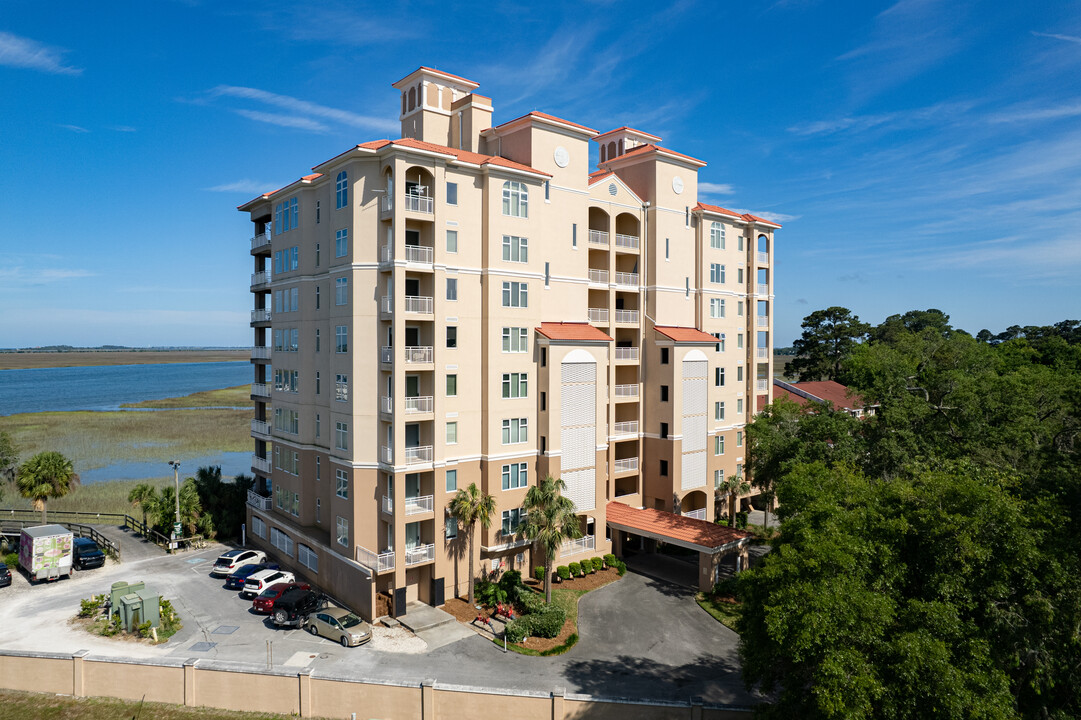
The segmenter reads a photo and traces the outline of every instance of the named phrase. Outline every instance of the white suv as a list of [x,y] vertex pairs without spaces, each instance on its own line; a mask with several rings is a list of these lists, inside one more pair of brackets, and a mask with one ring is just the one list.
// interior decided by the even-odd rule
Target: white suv
[[245,582],[244,587],[240,593],[241,597],[250,598],[257,596],[265,589],[271,585],[278,583],[291,583],[296,581],[294,575],[290,572],[280,570],[268,569],[256,573],[250,576]]
[[261,563],[267,561],[265,552],[258,550],[242,549],[228,551],[217,558],[210,572],[212,576],[223,576],[228,575],[243,565]]

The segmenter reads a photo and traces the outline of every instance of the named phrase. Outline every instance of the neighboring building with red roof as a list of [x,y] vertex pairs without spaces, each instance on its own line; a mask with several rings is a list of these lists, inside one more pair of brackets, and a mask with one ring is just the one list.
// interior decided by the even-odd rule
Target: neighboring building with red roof
[[783,397],[804,406],[816,404],[829,404],[834,410],[843,411],[857,418],[873,416],[878,405],[868,405],[861,396],[843,385],[834,381],[813,381],[794,383],[789,383],[774,378],[772,396],[774,400]]
[[251,220],[253,368],[252,470],[258,479],[246,512],[251,541],[370,620],[386,596],[397,615],[413,600],[435,604],[464,591],[469,564],[448,507],[457,490],[474,484],[497,499],[493,526],[477,532],[473,562],[526,570],[543,562],[520,532],[527,489],[548,474],[562,478],[581,517],[583,538],[561,547],[557,563],[623,550],[624,542],[667,542],[700,551],[700,583],[712,583],[720,556],[743,553],[746,535],[717,525],[716,488],[720,479],[743,471],[745,425],[771,394],[775,222],[700,202],[698,174],[706,162],[664,146],[658,135],[625,126],[607,132],[539,110],[496,123],[493,99],[478,93],[478,82],[423,65],[392,85],[400,93],[399,138],[359,139],[283,188],[262,194],[239,207]]

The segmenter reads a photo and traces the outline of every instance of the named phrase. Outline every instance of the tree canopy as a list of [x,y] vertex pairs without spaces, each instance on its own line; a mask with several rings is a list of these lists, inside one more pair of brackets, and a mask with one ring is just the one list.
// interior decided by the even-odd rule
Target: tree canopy
[[468,487],[459,489],[448,507],[450,513],[460,525],[464,526],[468,535],[469,550],[468,559],[469,572],[468,585],[468,602],[471,607],[474,602],[475,577],[474,572],[474,556],[475,526],[479,522],[483,529],[487,530],[490,526],[495,509],[495,500],[493,496],[478,488],[475,483],[471,483]]
[[562,496],[561,492],[567,488],[563,479],[548,475],[536,484],[528,489],[522,506],[526,516],[523,532],[525,536],[536,544],[543,552],[545,560],[545,595],[547,604],[551,602],[551,570],[552,562],[564,541],[581,537],[580,519],[576,513],[574,504],[569,498]]
[[79,476],[74,471],[72,462],[59,452],[47,451],[36,454],[18,467],[16,482],[19,491],[22,496],[33,501],[35,508],[42,510],[42,524],[47,523],[47,500],[54,498],[59,498],[68,494],[79,481]]
[[836,306],[822,310],[818,310],[805,317],[801,325],[804,329],[801,337],[792,344],[797,357],[787,365],[786,372],[787,377],[797,377],[801,381],[833,380],[840,381],[843,376],[843,363],[852,350],[868,333],[870,326],[863,322],[847,308]]

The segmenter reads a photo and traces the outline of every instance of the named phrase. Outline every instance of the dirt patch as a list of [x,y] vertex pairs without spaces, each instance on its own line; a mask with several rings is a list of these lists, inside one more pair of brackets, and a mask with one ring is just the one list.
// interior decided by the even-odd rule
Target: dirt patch
[[[552,583],[552,589],[569,589],[583,591],[589,591],[607,584],[619,578],[618,571],[614,568],[607,568],[585,576]],[[525,584],[542,592],[544,588],[543,583],[533,579],[525,580]]]

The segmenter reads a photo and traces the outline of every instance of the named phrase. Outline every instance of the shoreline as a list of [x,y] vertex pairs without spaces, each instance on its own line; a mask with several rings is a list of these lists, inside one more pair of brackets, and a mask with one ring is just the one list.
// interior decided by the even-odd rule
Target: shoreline
[[101,366],[151,364],[249,361],[251,356],[251,351],[246,349],[234,350],[148,350],[44,352],[20,351],[0,352],[0,370]]

